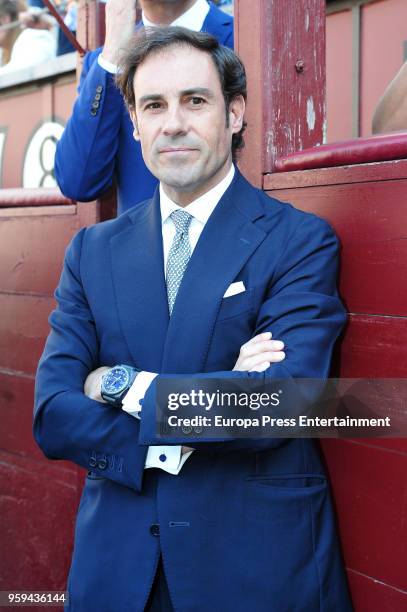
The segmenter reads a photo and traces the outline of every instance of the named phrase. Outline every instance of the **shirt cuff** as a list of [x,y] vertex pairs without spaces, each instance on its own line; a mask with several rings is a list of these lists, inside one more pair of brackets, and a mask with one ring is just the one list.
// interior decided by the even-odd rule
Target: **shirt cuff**
[[118,66],[104,59],[102,53],[100,53],[97,60],[99,65],[106,71],[112,74],[117,74],[119,71]]
[[193,450],[192,450],[182,455],[182,446],[150,446],[146,456],[145,469],[152,468],[159,468],[173,475],[178,475],[182,467],[190,455],[192,454]]
[[140,414],[142,407],[140,401],[143,399],[146,392],[151,383],[158,374],[149,372],[141,371],[137,375],[132,385],[122,401],[122,409],[129,414],[137,418],[140,418]]

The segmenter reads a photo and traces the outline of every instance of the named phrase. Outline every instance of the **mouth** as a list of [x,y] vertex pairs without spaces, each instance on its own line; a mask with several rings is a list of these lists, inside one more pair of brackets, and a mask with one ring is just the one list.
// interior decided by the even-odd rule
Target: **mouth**
[[165,147],[159,149],[159,153],[165,153],[169,154],[174,153],[190,153],[198,150],[198,149],[186,147]]

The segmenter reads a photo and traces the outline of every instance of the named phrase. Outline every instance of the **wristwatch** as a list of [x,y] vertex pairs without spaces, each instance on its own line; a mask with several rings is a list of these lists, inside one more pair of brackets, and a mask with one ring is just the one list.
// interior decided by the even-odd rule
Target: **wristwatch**
[[123,398],[131,387],[136,377],[140,370],[127,365],[116,365],[108,370],[102,378],[101,387],[101,397],[106,401],[114,406],[121,407]]

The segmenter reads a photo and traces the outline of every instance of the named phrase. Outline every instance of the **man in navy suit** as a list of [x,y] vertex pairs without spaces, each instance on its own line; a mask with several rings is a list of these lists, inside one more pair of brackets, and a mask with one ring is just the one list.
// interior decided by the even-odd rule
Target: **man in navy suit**
[[129,48],[119,83],[130,112],[135,138],[141,141],[145,163],[161,182],[152,199],[111,221],[80,230],[68,248],[56,298],[59,306],[50,316],[51,331],[37,373],[34,436],[48,458],[69,460],[89,470],[78,510],[73,557],[68,584],[72,612],[180,611],[273,612],[348,612],[352,611],[336,532],[326,476],[317,447],[311,439],[234,439],[212,441],[195,430],[164,442],[156,435],[155,396],[159,379],[176,380],[183,377],[270,381],[283,378],[327,378],[333,346],[346,318],[336,287],[338,243],[327,222],[269,197],[249,184],[232,164],[242,143],[246,89],[245,69],[236,55],[209,35],[174,27],[157,31]]
[[[128,210],[132,206],[152,196],[158,181],[145,165],[139,144],[135,146],[132,134],[132,126],[122,98],[114,82],[120,50],[125,46],[134,29],[135,15],[135,0],[109,0],[106,6],[106,37],[104,46],[85,55],[79,88],[79,95],[73,109],[73,113],[58,144],[55,160],[56,179],[63,194],[75,200],[88,201],[98,198],[115,182],[117,187],[118,213]],[[193,30],[207,32],[215,36],[221,44],[233,48],[233,18],[205,0],[139,0],[143,10],[141,26],[150,27],[156,25],[173,25],[187,27]]]

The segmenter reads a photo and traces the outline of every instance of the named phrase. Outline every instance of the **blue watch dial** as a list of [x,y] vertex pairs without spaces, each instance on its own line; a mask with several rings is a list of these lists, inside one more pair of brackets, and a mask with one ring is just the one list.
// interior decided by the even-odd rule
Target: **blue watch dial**
[[130,374],[125,368],[121,367],[115,367],[110,370],[103,378],[103,391],[108,394],[114,395],[118,394],[126,388],[129,382],[130,378]]

